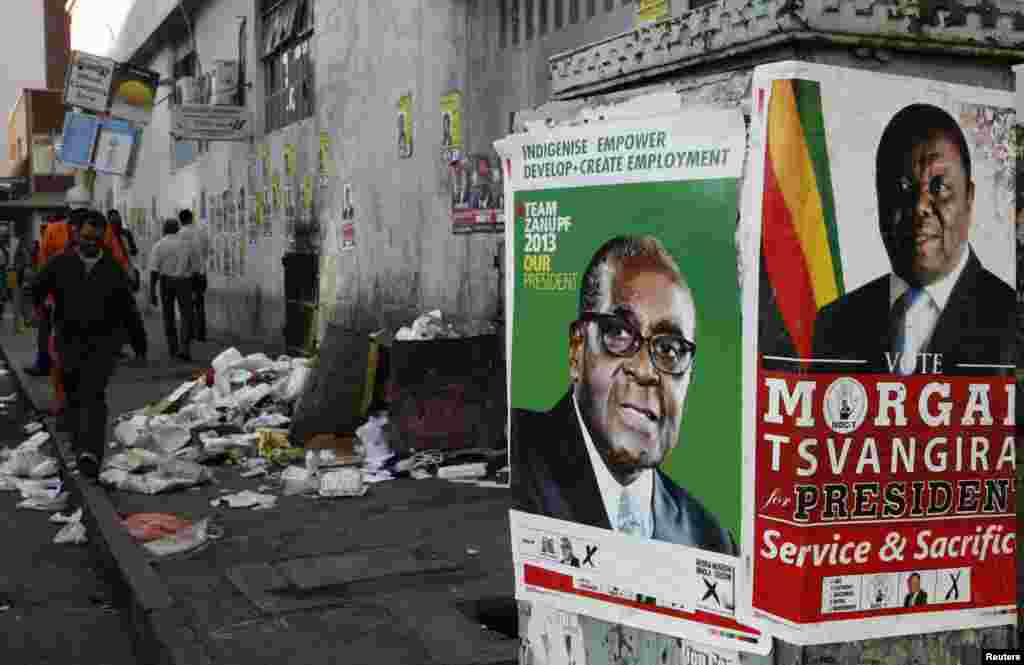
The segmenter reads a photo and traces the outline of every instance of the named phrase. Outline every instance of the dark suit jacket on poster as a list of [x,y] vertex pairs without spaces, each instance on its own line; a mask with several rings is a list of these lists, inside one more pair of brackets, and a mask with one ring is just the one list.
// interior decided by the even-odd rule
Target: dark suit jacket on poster
[[[942,353],[942,374],[991,374],[989,369],[958,368],[957,363],[1016,365],[1016,294],[1012,288],[982,266],[973,251],[969,250],[968,260],[937,322],[930,341],[923,353]],[[890,315],[890,275],[887,274],[843,296],[819,310],[815,323],[813,351],[814,358],[859,359],[868,361],[866,365],[835,365],[823,364],[815,369],[825,372],[890,372],[884,353],[891,350]],[[1008,369],[997,373],[1010,374],[1014,370]]]
[[927,593],[922,590],[916,594],[910,593],[906,594],[904,602],[904,607],[907,608],[914,606],[918,606],[927,604]]
[[[512,436],[513,482],[518,491],[521,510],[546,516],[606,529],[612,528],[608,518],[573,405],[571,393],[567,393],[551,411],[542,413],[513,409]],[[654,539],[737,556],[738,549],[731,535],[708,510],[664,474],[660,469],[655,469],[653,499]]]

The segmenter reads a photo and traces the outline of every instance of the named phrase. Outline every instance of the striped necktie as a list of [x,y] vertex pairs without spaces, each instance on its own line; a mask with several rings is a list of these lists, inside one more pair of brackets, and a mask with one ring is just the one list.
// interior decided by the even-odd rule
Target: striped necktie
[[918,350],[914,348],[906,329],[908,314],[925,293],[924,289],[913,287],[904,292],[897,300],[892,309],[891,318],[893,347],[892,352],[901,354],[900,361],[897,366],[897,373],[907,375],[912,373],[916,365],[915,355]]
[[645,537],[644,528],[643,523],[635,508],[634,503],[627,491],[623,491],[620,496],[617,524],[617,529],[619,532],[640,537]]

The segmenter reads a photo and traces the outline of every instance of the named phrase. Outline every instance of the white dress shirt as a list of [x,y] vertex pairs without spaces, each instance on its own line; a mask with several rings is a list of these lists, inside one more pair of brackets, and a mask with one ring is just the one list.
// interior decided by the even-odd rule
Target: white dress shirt
[[580,413],[575,393],[572,398],[577,419],[581,429],[588,454],[597,482],[604,506],[613,530],[619,530],[619,506],[623,492],[628,494],[632,505],[644,528],[644,533],[653,536],[653,515],[652,506],[654,473],[652,469],[645,469],[629,486],[623,486],[612,475],[598,452]]
[[[965,246],[957,266],[950,274],[931,284],[923,287],[924,295],[918,299],[907,312],[904,331],[908,352],[900,361],[904,371],[912,371],[917,361],[916,355],[927,347],[939,318],[947,304],[956,283],[966,266],[970,249]],[[893,272],[890,276],[890,312],[900,297],[911,288],[909,284]]]
[[193,245],[193,250],[196,254],[195,259],[194,272],[202,274],[206,274],[207,270],[210,247],[209,235],[204,228],[200,227],[196,221],[192,223],[184,226],[177,233],[188,240]]
[[179,232],[174,234],[163,237],[155,243],[152,249],[150,270],[166,277],[176,278],[189,277],[195,272],[195,254],[192,244],[188,238]]

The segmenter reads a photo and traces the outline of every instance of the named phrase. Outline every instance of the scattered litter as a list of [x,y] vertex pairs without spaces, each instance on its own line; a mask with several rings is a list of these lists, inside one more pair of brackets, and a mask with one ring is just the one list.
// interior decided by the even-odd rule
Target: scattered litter
[[365,494],[367,489],[363,482],[363,475],[360,468],[346,467],[324,473],[320,478],[320,483],[318,493],[321,497],[346,497],[361,496]]
[[251,478],[268,475],[265,468],[256,468],[245,471],[240,474],[242,478]]
[[70,515],[66,515],[57,513],[48,518],[51,523],[55,523],[62,524],[81,521],[82,515],[82,509],[80,508]]
[[13,402],[17,400],[17,393],[11,393],[10,395],[0,396],[0,402],[4,403],[8,403]]
[[281,428],[291,423],[291,418],[278,413],[272,413],[268,414],[263,414],[252,419],[246,422],[244,428],[246,432],[253,432],[263,428]]
[[283,485],[283,495],[290,496],[315,491],[319,489],[319,482],[315,475],[305,468],[292,465],[286,468],[282,473],[281,478]]
[[26,424],[23,428],[23,430],[26,434],[31,435],[43,429],[44,425],[38,422],[33,422]]
[[28,498],[16,504],[18,508],[54,512],[62,511],[66,509],[69,496],[67,492],[63,492],[51,498],[47,497],[38,497]]
[[160,539],[178,532],[185,528],[192,526],[192,521],[186,520],[172,514],[164,513],[136,513],[126,517],[122,523],[135,540],[141,542],[147,542]]
[[458,479],[481,478],[487,475],[487,464],[482,462],[480,463],[475,463],[440,467],[437,471],[437,477],[443,479]]
[[31,469],[28,475],[32,478],[46,478],[56,475],[59,469],[58,463],[55,458],[47,458]]
[[45,431],[38,431],[29,438],[20,444],[17,448],[22,450],[37,449],[50,439],[50,434]]
[[81,523],[82,515],[82,509],[80,508],[70,516],[56,515],[51,516],[50,521],[65,524],[55,536],[53,540],[53,544],[85,544],[87,541],[87,537],[85,525]]
[[19,447],[11,452],[8,458],[0,467],[0,474],[20,477],[39,478],[51,477],[57,473],[58,467],[56,459],[43,454],[36,448],[25,448]]
[[232,508],[244,508],[253,507],[257,509],[268,509],[274,507],[277,501],[277,497],[273,495],[257,493],[248,490],[244,490],[239,492],[222,496],[211,501],[210,505],[214,507],[225,505]]
[[151,554],[160,557],[186,553],[200,548],[210,540],[211,536],[209,532],[209,519],[204,519],[189,525],[163,537],[144,543],[143,547]]
[[472,555],[477,555],[480,553],[480,549],[473,547],[467,547],[466,552],[467,554]]
[[143,448],[130,448],[112,456],[107,460],[105,465],[109,468],[118,469],[130,472],[156,468],[163,458],[158,454]]

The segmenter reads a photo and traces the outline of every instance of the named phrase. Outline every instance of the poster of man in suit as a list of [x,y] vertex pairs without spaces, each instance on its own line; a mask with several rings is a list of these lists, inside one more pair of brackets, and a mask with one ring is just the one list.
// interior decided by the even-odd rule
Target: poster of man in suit
[[[1012,93],[828,66],[781,63],[754,71],[750,201],[742,226],[748,236],[745,285],[745,391],[749,405],[743,540],[752,546],[752,574],[741,612],[757,626],[771,625],[778,636],[801,644],[999,625],[1013,618],[999,609],[1014,606],[1015,553],[1002,545],[1016,538],[1014,429],[1016,345],[1016,168]],[[924,602],[919,580],[973,565],[971,593]],[[879,603],[863,590],[869,579],[894,579],[913,565],[908,601]]]
[[[511,197],[510,278],[511,481],[520,512],[543,517],[546,531],[556,522],[607,531],[606,540],[576,553],[590,583],[610,596],[640,598],[650,607],[669,608],[669,600],[656,593],[627,592],[621,581],[602,578],[594,554],[620,537],[671,546],[679,560],[717,555],[727,559],[739,555],[741,436],[741,328],[735,236],[744,136],[742,117],[738,112],[681,112],[676,108],[652,117],[613,120],[536,135],[516,134],[496,146],[511,175],[505,192]],[[586,635],[614,635],[615,627],[597,607],[579,608]],[[630,589],[662,586],[651,579],[630,579]],[[654,631],[639,610],[628,625]],[[725,640],[728,649],[749,649],[750,644]],[[701,599],[695,586],[691,606]]]

